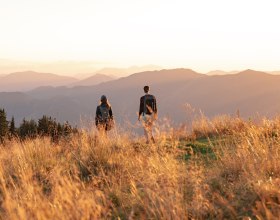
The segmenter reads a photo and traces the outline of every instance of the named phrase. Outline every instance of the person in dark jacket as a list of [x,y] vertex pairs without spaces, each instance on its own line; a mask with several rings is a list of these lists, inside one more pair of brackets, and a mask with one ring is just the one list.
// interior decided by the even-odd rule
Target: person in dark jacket
[[100,104],[97,106],[96,113],[95,122],[97,129],[103,133],[104,131],[105,133],[108,131],[113,127],[113,115],[112,108],[106,96],[104,95],[102,95],[100,100]]
[[139,122],[142,117],[142,119],[143,125],[145,137],[146,137],[146,143],[150,143],[151,140],[154,144],[155,142],[155,140],[152,133],[154,121],[157,119],[157,105],[155,96],[149,94],[150,89],[149,86],[144,86],[144,91],[145,95],[140,98],[140,104],[138,118]]

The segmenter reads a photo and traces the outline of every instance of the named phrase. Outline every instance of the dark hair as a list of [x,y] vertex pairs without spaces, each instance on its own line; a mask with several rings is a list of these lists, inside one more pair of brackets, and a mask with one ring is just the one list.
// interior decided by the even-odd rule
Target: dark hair
[[102,104],[106,104],[106,105],[108,108],[111,107],[111,106],[106,96],[104,95],[102,95],[100,101],[100,106]]
[[150,89],[150,87],[146,85],[145,87],[144,85],[144,92],[146,92],[147,93]]

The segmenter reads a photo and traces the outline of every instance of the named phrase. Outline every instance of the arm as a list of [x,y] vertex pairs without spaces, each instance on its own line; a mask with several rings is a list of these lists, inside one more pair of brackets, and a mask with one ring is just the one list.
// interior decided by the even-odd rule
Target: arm
[[153,110],[156,115],[157,113],[157,107],[156,98],[154,96],[154,107],[153,105],[154,109]]
[[113,118],[112,108],[110,107],[109,111],[110,119],[114,119]]
[[154,103],[153,107],[154,115],[154,119],[157,120],[158,119],[157,110],[157,106],[156,99],[154,96]]
[[100,118],[101,113],[100,110],[99,106],[97,106],[96,110],[95,123],[97,125]]
[[138,116],[138,120],[140,120],[140,117],[143,112],[143,97],[140,98],[140,103]]

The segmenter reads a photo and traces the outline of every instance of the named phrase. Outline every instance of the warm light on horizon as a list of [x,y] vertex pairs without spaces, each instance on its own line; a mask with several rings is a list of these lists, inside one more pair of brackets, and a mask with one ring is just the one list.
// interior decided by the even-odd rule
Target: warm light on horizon
[[[280,4],[277,0],[265,0],[229,1],[215,0],[211,1],[203,0],[190,1],[176,0],[144,0],[140,1],[126,0],[115,1],[111,0],[74,0],[70,1],[56,0],[43,1],[37,0],[22,1],[16,0],[11,0],[2,3],[0,10],[0,25],[1,29],[0,42],[0,74],[7,65],[12,65],[14,61],[20,67],[19,61],[26,60],[30,63],[53,63],[59,61],[65,61],[64,66],[60,65],[56,70],[66,73],[89,71],[91,69],[83,67],[87,61],[94,70],[103,67],[123,67],[152,64],[161,66],[165,68],[184,67],[191,68],[200,72],[221,69],[228,71],[233,70],[240,70],[250,68],[260,70],[279,70],[280,32],[278,25],[280,15],[278,11]],[[10,64],[4,62],[9,59]],[[75,65],[70,64],[73,60]]]

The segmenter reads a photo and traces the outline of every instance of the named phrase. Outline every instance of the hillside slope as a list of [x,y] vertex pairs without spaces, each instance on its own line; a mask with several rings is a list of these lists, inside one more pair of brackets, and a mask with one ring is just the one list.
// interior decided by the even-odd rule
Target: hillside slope
[[[151,85],[151,93],[157,97],[159,113],[160,118],[167,116],[176,122],[183,122],[188,118],[184,104],[188,103],[198,110],[200,110],[207,116],[214,116],[220,114],[235,114],[238,109],[242,117],[250,117],[258,113],[266,116],[271,117],[278,113],[280,109],[280,75],[272,75],[262,72],[250,70],[243,71],[237,74],[225,75],[208,76],[204,74],[200,74],[188,69],[174,69],[170,70],[153,71],[137,73],[112,81],[93,86],[87,86],[70,88],[64,87],[42,87],[26,93],[32,100],[32,104],[28,106],[29,112],[32,112],[32,116],[39,117],[43,114],[47,114],[57,118],[61,118],[75,123],[79,122],[81,116],[93,117],[101,95],[105,94],[108,98],[112,105],[116,120],[120,122],[128,121],[134,123],[139,106],[139,99],[143,94],[143,85]],[[7,112],[13,108],[11,103],[18,105],[16,100],[10,100],[8,106],[5,100],[0,100],[1,106],[8,108]]]
[[19,72],[8,74],[2,77],[1,76],[0,85],[0,92],[19,91],[25,91],[33,89],[40,86],[60,86],[65,85],[76,82],[78,80],[72,77],[62,76],[50,73],[40,73],[32,71],[26,71],[24,72]]

